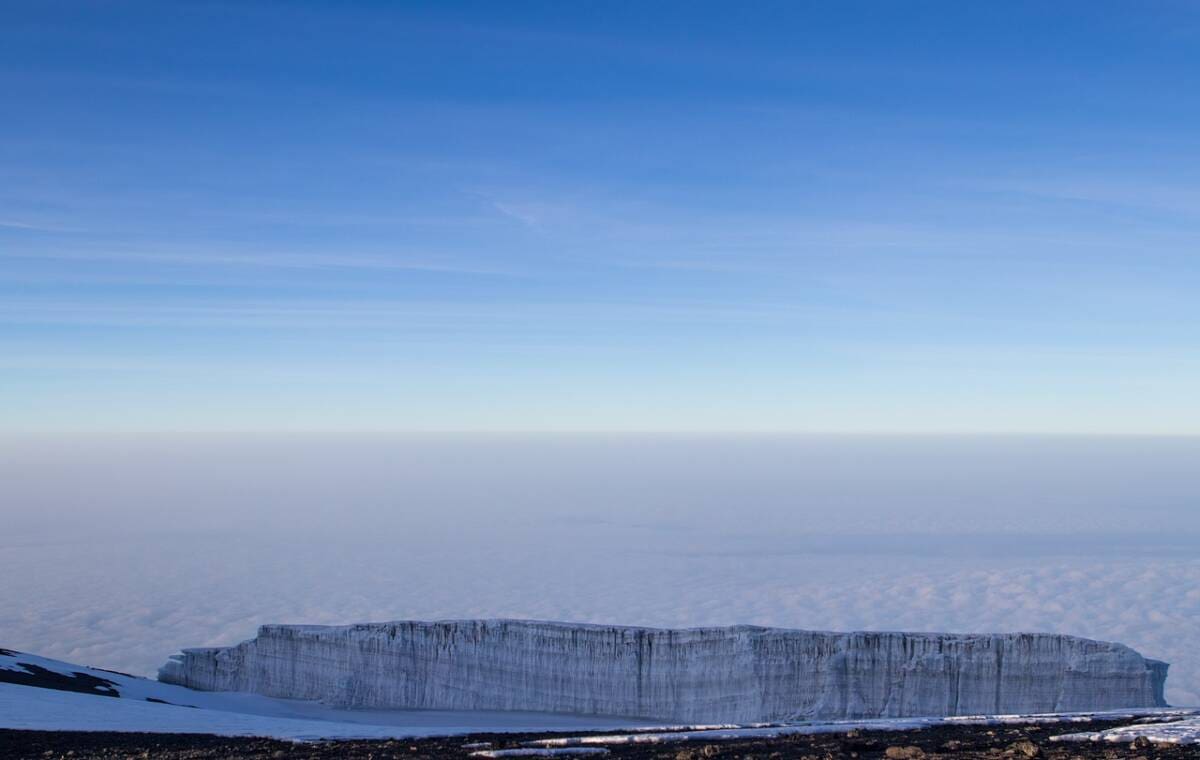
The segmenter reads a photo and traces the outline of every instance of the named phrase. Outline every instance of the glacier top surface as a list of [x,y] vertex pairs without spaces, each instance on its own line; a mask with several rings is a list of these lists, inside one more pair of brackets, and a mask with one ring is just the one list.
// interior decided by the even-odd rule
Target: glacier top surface
[[[473,625],[554,628],[577,630],[710,634],[741,632],[821,635],[826,636],[889,636],[928,637],[949,640],[973,641],[992,638],[1054,637],[1130,649],[1126,644],[1081,636],[1044,631],[952,632],[890,630],[849,630],[845,631],[736,624],[723,626],[663,627],[500,617],[496,618],[459,618],[424,620],[404,619],[332,625],[273,623],[259,625],[258,632],[281,629],[314,633],[365,630],[395,626],[468,626]],[[202,651],[210,647],[198,647],[193,651]]]

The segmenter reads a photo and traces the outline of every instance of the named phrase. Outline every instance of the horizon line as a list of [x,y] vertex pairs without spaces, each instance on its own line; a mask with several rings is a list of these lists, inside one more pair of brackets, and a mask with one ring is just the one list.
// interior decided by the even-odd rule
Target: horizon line
[[49,436],[220,436],[235,435],[258,436],[315,436],[319,435],[404,436],[481,436],[635,436],[658,437],[975,437],[1118,438],[1200,438],[1200,432],[1122,431],[1073,431],[935,430],[803,430],[735,429],[673,430],[651,429],[342,429],[319,428],[283,429],[147,429],[108,430],[88,429],[0,430],[0,437]]

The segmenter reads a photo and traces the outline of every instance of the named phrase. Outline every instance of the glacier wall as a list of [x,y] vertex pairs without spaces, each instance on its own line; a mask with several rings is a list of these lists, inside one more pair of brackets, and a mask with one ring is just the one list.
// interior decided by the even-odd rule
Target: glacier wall
[[316,700],[340,707],[539,711],[637,717],[676,722],[754,722],[809,718],[826,719],[1079,711],[1162,705],[1167,666],[1119,644],[1055,634],[958,634],[871,632],[839,633],[742,626],[717,628],[665,629],[508,620],[462,620],[430,622],[409,621],[343,626],[262,625],[256,638],[231,647],[183,650],[160,670],[159,680],[203,690],[242,691],[277,697]]

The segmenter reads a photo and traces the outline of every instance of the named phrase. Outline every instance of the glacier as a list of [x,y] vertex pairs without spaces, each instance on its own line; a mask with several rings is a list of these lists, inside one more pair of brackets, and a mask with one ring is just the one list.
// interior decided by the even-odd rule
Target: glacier
[[344,708],[527,711],[634,717],[685,723],[747,723],[777,721],[1067,712],[1165,706],[1163,691],[1168,665],[1120,644],[1051,633],[962,634],[885,632],[829,632],[746,626],[670,629],[500,619],[488,620],[402,621],[341,626],[263,625],[255,638],[230,647],[185,649],[160,668],[159,680],[200,690],[249,692],[272,697],[318,701]]

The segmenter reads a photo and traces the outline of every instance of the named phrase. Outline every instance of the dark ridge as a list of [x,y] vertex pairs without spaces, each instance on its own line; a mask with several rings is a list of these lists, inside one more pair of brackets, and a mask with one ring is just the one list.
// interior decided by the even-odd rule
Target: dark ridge
[[194,705],[189,705],[174,703],[159,698],[151,697],[145,697],[145,701],[152,703],[184,707],[192,709],[199,709]]
[[[774,738],[747,737],[724,741],[697,740],[644,744],[609,745],[607,760],[851,760],[1200,760],[1200,746],[1116,744],[1105,742],[1051,742],[1050,736],[1081,729],[1098,730],[1128,724],[1128,721],[1090,721],[1083,725],[942,726],[910,731],[851,731],[844,734],[798,735]],[[300,743],[262,738],[184,734],[36,731],[0,730],[0,760],[67,757],[71,760],[111,760],[122,757],[150,757],[156,760],[267,760],[272,758],[306,760],[470,760],[476,743],[485,742],[493,749],[517,749],[530,740],[547,738],[556,734],[482,734],[414,739],[325,741]]]
[[17,662],[16,664],[26,671],[0,669],[0,682],[42,688],[115,697],[121,697],[115,682],[80,672],[66,674],[52,671],[30,663]]

